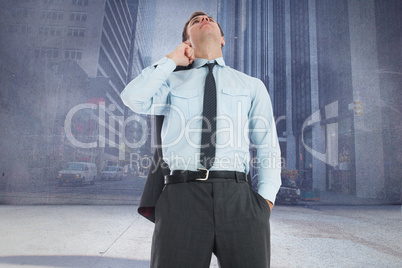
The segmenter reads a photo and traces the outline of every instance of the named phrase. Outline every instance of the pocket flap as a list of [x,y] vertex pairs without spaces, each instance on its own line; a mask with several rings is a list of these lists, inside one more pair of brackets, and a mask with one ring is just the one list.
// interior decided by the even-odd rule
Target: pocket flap
[[187,99],[195,97],[199,95],[199,92],[196,90],[186,90],[180,89],[182,90],[171,90],[171,94],[174,96],[181,98],[185,98]]
[[238,96],[248,96],[248,90],[244,88],[223,88],[221,92],[227,95]]

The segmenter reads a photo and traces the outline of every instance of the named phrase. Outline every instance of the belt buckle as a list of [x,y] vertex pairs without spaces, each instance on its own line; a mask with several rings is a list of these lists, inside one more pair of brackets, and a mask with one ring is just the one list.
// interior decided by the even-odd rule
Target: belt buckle
[[196,180],[203,181],[204,181],[208,180],[209,174],[209,170],[205,168],[199,168],[197,169],[201,171],[201,170],[206,172],[205,177],[206,178],[196,178]]

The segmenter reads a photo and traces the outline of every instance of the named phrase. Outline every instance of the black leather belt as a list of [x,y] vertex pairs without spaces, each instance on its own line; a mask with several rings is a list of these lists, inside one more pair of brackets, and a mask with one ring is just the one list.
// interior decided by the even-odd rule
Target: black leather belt
[[164,178],[165,184],[180,183],[194,181],[205,181],[213,179],[221,178],[230,179],[236,179],[237,181],[242,180],[247,181],[247,177],[244,172],[230,171],[210,171],[206,169],[199,169],[198,171],[180,170],[173,170],[170,175],[166,175]]

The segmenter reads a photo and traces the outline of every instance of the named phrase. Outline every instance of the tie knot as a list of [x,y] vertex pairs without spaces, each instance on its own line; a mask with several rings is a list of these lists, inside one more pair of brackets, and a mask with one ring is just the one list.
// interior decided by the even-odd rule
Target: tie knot
[[210,72],[211,72],[213,68],[216,64],[216,62],[212,62],[214,63],[208,63],[203,66],[207,66],[208,67]]

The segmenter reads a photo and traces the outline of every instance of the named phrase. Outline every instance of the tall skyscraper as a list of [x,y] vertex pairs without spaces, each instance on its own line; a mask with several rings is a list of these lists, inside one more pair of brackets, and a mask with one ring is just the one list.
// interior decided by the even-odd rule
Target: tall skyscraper
[[[122,140],[121,131],[125,114],[125,109],[119,95],[131,77],[135,35],[135,24],[139,0],[49,0],[9,1],[1,1],[1,52],[2,68],[8,71],[2,75],[8,83],[1,95],[2,103],[9,99],[14,103],[24,103],[25,105],[15,106],[16,116],[23,110],[27,110],[18,117],[22,118],[27,114],[37,121],[37,127],[30,130],[47,144],[48,149],[43,150],[32,158],[42,155],[44,159],[37,167],[49,166],[49,155],[70,157],[64,160],[96,161],[100,168],[105,165],[118,163]],[[88,105],[79,110],[69,123],[66,119],[67,115],[80,104]],[[76,140],[87,145],[96,142],[94,148],[83,148],[70,143],[71,140]],[[20,77],[19,85],[12,81],[14,73]],[[18,132],[23,126],[15,124],[12,130]],[[65,127],[71,123],[71,133],[67,133]],[[67,146],[64,150],[60,149],[60,141]],[[57,161],[52,164],[53,168],[59,168]],[[36,143],[27,137],[26,142]],[[16,87],[19,93],[14,94]],[[53,137],[51,143],[48,137]],[[75,150],[72,154],[71,147]],[[67,156],[66,149],[70,152]],[[4,135],[11,139],[10,135]]]
[[[231,1],[219,1],[218,21],[222,24],[226,37],[225,59],[230,66],[261,79],[269,91],[273,103],[282,153],[287,168],[299,170],[302,177],[307,180],[312,179],[312,187],[327,190],[373,198],[392,187],[400,189],[400,184],[395,178],[400,172],[401,154],[395,148],[400,148],[401,105],[399,101],[401,84],[401,29],[400,22],[402,16],[399,0],[384,1],[373,0],[367,1],[344,0],[340,1],[302,0],[287,0],[251,1],[235,0]],[[392,176],[386,171],[392,170]]]

